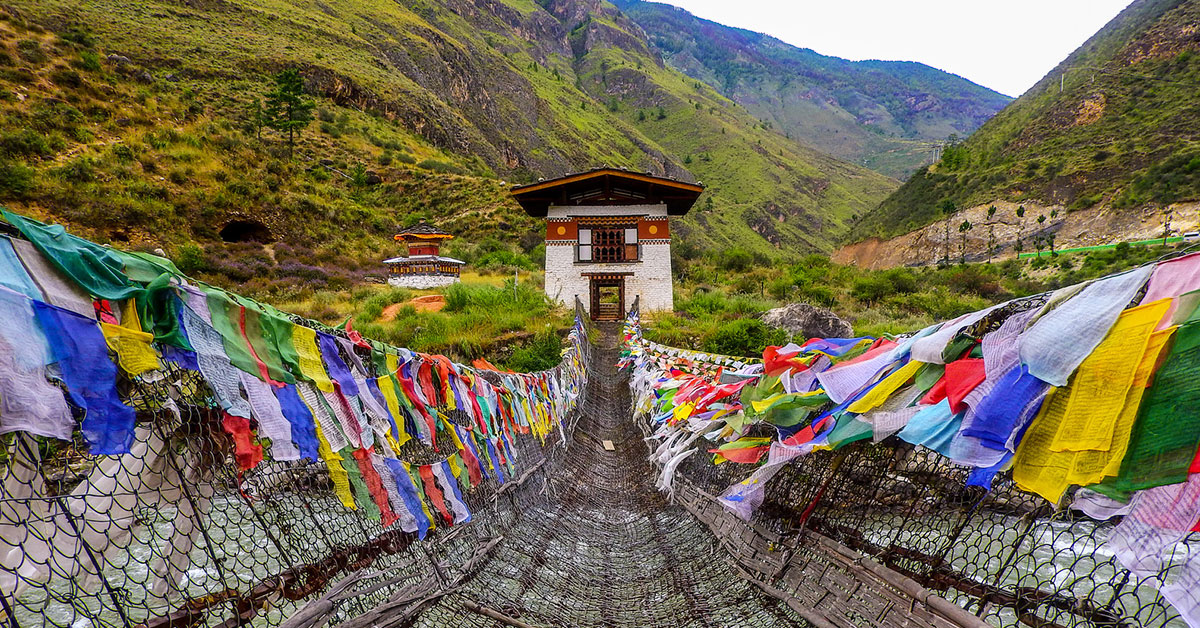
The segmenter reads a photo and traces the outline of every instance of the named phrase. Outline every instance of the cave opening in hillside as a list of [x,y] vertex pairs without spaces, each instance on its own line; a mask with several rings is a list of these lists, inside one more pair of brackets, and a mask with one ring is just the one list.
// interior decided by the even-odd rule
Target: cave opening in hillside
[[266,244],[273,241],[273,237],[269,228],[261,222],[250,220],[236,220],[228,222],[220,231],[219,235],[223,241],[232,243],[251,242]]

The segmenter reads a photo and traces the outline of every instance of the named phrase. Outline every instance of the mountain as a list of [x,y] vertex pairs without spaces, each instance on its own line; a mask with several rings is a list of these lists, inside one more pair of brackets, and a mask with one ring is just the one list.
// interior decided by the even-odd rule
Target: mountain
[[[1049,222],[1039,223],[1038,232],[1056,233],[1058,246],[1092,244],[1156,234],[1163,230],[1163,208],[1186,209],[1178,203],[1200,200],[1200,43],[1200,0],[1136,0],[1028,91],[963,142],[946,147],[939,162],[914,174],[903,186],[852,228],[853,239],[893,237],[945,219],[956,228],[965,217],[977,223],[983,206],[1025,206],[1033,215],[1052,215]],[[1009,248],[1031,231],[1006,228],[1017,222],[1005,208],[1005,235],[1000,244]],[[1196,224],[1195,211],[1188,210],[1185,224],[1174,218],[1177,229]],[[911,247],[916,240],[907,236],[894,247]]]
[[[220,232],[232,222],[261,223],[275,241],[307,251],[300,263],[365,269],[393,246],[393,228],[425,217],[476,242],[491,237],[514,244],[513,232],[538,231],[507,196],[506,186],[607,164],[704,182],[707,196],[676,230],[696,251],[738,247],[775,256],[830,249],[832,238],[898,186],[898,181],[818,152],[768,127],[716,90],[665,65],[638,25],[602,0],[127,0],[4,0],[0,5],[0,201],[27,213],[62,221],[91,237],[151,246],[221,248]],[[318,105],[318,122],[302,132],[292,158],[277,134],[254,127],[254,103],[268,92],[272,75],[286,68],[297,68]]]
[[951,135],[967,136],[1013,99],[959,77],[920,63],[888,61],[850,61],[799,48],[766,35],[705,20],[670,5],[640,0],[617,0],[616,5],[648,34],[652,46],[671,66],[714,87],[760,120],[816,149],[894,177],[905,177],[930,161],[935,148]]

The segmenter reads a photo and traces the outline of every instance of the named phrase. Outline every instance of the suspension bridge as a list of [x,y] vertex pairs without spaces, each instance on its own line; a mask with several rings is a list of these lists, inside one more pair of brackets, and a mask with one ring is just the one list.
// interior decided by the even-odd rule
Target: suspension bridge
[[[0,335],[0,408],[5,444],[0,488],[0,621],[13,628],[84,628],[510,626],[1106,627],[1184,627],[1197,535],[1166,536],[1163,567],[1156,573],[1130,569],[1111,547],[1126,514],[1071,509],[1034,495],[999,464],[984,483],[973,466],[956,463],[934,439],[917,446],[904,432],[879,434],[881,421],[857,404],[868,391],[888,389],[871,407],[887,408],[885,397],[906,385],[921,393],[921,374],[893,356],[920,353],[919,339],[965,348],[1079,292],[1022,299],[894,342],[869,338],[825,345],[814,360],[838,359],[865,350],[839,368],[887,357],[853,396],[819,405],[809,388],[746,401],[848,407],[847,416],[812,415],[805,454],[776,463],[776,445],[791,446],[805,429],[780,431],[766,465],[713,462],[696,444],[711,424],[689,422],[687,412],[657,410],[684,377],[715,395],[780,384],[744,360],[655,345],[641,338],[636,302],[625,322],[592,325],[580,305],[559,366],[540,373],[508,373],[397,349],[190,282],[148,255],[119,261],[153,280],[138,283],[105,264],[109,250],[78,240],[54,250],[9,238],[0,303],[9,325]],[[88,251],[86,265],[46,262],[67,249]],[[789,373],[806,377],[798,357],[788,357]],[[1146,296],[1143,280],[1123,303]],[[87,296],[108,293],[109,310]],[[18,268],[27,272],[25,285],[11,280]]]

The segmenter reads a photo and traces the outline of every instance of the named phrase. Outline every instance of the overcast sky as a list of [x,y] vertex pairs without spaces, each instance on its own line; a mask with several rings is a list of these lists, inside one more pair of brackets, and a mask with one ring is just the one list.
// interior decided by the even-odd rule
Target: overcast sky
[[918,61],[962,76],[1010,96],[1019,96],[1129,4],[1131,0],[661,0],[720,23],[770,34],[791,44],[812,49],[820,53],[854,60],[871,59]]

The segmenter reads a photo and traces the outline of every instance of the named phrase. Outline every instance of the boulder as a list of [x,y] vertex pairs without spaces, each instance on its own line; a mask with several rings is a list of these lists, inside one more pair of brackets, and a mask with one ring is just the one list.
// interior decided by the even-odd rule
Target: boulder
[[106,58],[109,63],[114,65],[123,66],[131,63],[132,62],[130,58],[126,56],[117,54],[109,54]]
[[768,326],[785,330],[793,337],[814,338],[848,338],[853,336],[852,325],[829,310],[803,303],[794,303],[763,313],[762,320]]

